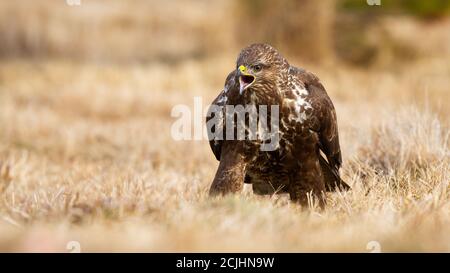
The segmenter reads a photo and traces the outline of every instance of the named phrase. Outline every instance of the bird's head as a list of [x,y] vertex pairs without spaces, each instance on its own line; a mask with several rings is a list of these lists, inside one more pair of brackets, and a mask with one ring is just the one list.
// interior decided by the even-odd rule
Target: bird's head
[[263,88],[273,88],[284,74],[287,74],[289,65],[284,57],[275,49],[271,46],[266,44],[252,44],[241,51],[238,57],[236,68],[239,79],[240,91],[241,96],[246,90],[260,90]]

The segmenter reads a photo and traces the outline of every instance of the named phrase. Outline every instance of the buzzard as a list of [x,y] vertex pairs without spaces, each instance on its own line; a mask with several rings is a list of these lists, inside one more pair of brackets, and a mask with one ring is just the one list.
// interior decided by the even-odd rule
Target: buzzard
[[[220,163],[210,189],[211,195],[239,192],[243,187],[243,183],[250,183],[255,194],[289,193],[290,199],[303,205],[308,204],[308,196],[314,196],[322,208],[325,204],[325,191],[347,190],[351,188],[339,177],[339,171],[342,161],[335,109],[323,86],[315,75],[303,69],[292,66],[276,49],[266,44],[252,44],[241,51],[237,59],[236,68],[227,77],[224,88],[212,104],[207,115],[208,137],[211,148],[215,156]],[[231,105],[278,106],[278,126],[274,128],[279,137],[276,147],[271,150],[262,150],[261,146],[265,139],[235,139],[237,125],[226,120],[226,107]],[[231,139],[217,137],[217,133],[229,130],[231,125],[234,133]],[[249,129],[248,117],[246,117],[244,126],[248,134]],[[219,121],[210,125],[213,118]],[[274,111],[266,108],[268,112]]]

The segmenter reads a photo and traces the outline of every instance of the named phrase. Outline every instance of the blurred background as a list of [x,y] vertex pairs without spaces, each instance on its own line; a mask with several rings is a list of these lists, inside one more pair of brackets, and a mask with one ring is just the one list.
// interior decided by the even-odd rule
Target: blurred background
[[192,59],[199,59],[226,54],[236,55],[240,48],[255,41],[268,42],[289,56],[316,63],[343,62],[353,65],[365,67],[375,65],[396,65],[422,57],[438,57],[449,54],[449,26],[450,2],[445,0],[382,0],[379,5],[370,5],[365,0],[284,0],[278,1],[260,0],[232,1],[182,0],[174,1],[152,0],[111,1],[85,0],[47,0],[33,1],[20,0],[16,1],[3,1],[0,5],[0,55],[1,59],[14,58],[62,58],[80,61],[111,62],[162,62],[170,64]]
[[[79,241],[83,251],[365,251],[367,242],[377,239],[387,251],[450,251],[449,182],[450,1],[443,0],[158,0],[2,0],[0,4],[0,251],[67,251],[66,242]],[[177,103],[192,106],[194,97],[202,97],[205,107],[218,95],[229,72],[235,68],[235,60],[241,48],[253,42],[267,42],[280,50],[290,63],[314,72],[321,80],[336,107],[343,160],[342,176],[354,189],[347,194],[329,195],[329,207],[321,214],[300,212],[283,197],[258,197],[248,193],[220,200],[209,200],[207,193],[218,164],[205,141],[174,141],[169,132],[175,119],[170,112]]]

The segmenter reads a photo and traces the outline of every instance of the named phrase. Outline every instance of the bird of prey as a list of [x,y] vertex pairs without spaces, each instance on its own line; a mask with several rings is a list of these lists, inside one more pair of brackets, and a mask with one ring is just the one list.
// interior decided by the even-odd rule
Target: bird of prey
[[[335,109],[323,86],[315,75],[303,69],[292,66],[275,48],[267,44],[253,44],[241,50],[238,56],[235,69],[227,77],[224,88],[211,105],[206,119],[210,146],[215,156],[220,163],[210,189],[211,195],[239,192],[243,187],[243,183],[250,183],[255,194],[266,194],[289,193],[291,200],[306,206],[313,196],[322,208],[326,203],[325,192],[351,189],[340,177],[338,172],[342,162]],[[267,112],[271,112],[270,106],[278,106],[278,125],[276,129],[279,136],[278,146],[271,150],[262,150],[261,146],[265,140],[248,138],[242,139],[235,138],[237,125],[226,120],[226,106],[235,106],[242,105],[267,106]],[[217,133],[226,131],[233,125],[232,139],[217,137]],[[244,127],[249,130],[248,118],[246,117]],[[214,118],[219,122],[209,123]]]

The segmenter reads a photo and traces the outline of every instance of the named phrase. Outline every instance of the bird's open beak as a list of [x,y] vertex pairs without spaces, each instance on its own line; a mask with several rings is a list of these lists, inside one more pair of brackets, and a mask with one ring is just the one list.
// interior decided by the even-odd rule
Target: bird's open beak
[[255,80],[255,76],[252,75],[247,72],[247,68],[243,65],[242,65],[238,67],[239,72],[240,94],[241,96],[243,92],[243,91],[249,87],[253,84]]

